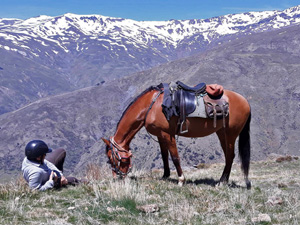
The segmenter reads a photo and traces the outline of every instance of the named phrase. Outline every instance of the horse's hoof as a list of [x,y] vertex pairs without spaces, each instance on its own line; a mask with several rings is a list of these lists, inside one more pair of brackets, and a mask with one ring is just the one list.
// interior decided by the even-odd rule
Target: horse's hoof
[[247,190],[250,190],[251,188],[251,182],[249,181],[246,182]]
[[178,186],[182,187],[184,185],[185,181],[185,177],[183,175],[179,177]]
[[225,185],[221,182],[217,182],[215,185],[215,188],[220,188],[224,186]]
[[179,188],[180,186],[181,188],[184,184],[184,182],[180,181],[178,183]]
[[215,187],[220,188],[226,186],[228,186],[228,182],[224,181],[220,181],[216,183],[215,186]]

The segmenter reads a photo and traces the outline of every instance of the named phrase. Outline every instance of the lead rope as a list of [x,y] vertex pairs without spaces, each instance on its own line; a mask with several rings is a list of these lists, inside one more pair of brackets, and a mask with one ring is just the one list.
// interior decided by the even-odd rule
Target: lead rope
[[[160,91],[153,100],[150,105],[146,113],[144,121],[144,124],[146,124],[146,119],[149,112],[158,98],[158,97],[165,91],[161,90]],[[153,140],[158,143],[158,141],[152,137],[152,136],[147,130],[146,128],[146,131],[152,140]]]

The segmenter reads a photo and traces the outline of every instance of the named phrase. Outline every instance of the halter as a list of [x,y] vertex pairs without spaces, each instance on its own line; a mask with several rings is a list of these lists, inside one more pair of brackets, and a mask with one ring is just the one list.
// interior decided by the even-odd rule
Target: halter
[[[107,148],[107,153],[110,149],[112,152],[112,154],[110,160],[112,161],[111,165],[112,169],[120,178],[124,177],[129,173],[131,172],[132,168],[132,164],[131,160],[132,154],[130,149],[128,150],[125,149],[120,146],[115,142],[114,137],[110,137],[110,140],[109,140],[112,146],[112,147]],[[158,97],[165,91],[161,90],[160,91],[155,97],[152,101],[147,111],[145,116],[144,123],[146,122],[147,115],[158,98]],[[130,163],[128,171],[125,173],[120,170],[120,166],[121,162],[124,163]],[[127,157],[121,157],[119,153],[120,152],[124,152],[129,154],[129,156]],[[129,162],[122,162],[122,159],[128,160],[129,158]],[[156,140],[152,138],[152,136],[148,133],[151,138],[156,141]],[[115,161],[119,161],[118,162],[116,165]]]
[[[132,153],[131,155],[131,150],[127,150],[119,146],[115,141],[113,137],[110,138],[110,142],[112,145],[112,147],[109,147],[106,151],[111,150],[112,152],[111,158],[112,164],[111,162],[112,169],[120,178],[124,177],[129,173],[131,172],[132,166],[131,161]],[[124,163],[130,163],[128,171],[125,173],[120,170],[120,166],[121,162]],[[120,152],[124,152],[129,154],[129,156],[127,157],[123,157],[118,153]],[[125,162],[121,160],[124,159],[127,161],[129,158],[129,162]],[[118,163],[116,164],[115,162],[117,159]]]

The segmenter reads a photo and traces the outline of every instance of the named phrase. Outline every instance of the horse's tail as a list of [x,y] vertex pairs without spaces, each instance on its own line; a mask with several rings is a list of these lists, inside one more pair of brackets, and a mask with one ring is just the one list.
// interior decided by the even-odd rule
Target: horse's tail
[[239,153],[241,164],[241,169],[243,170],[247,187],[249,189],[251,188],[251,184],[249,180],[248,181],[248,176],[250,164],[250,128],[251,116],[251,112],[250,114],[245,125],[244,126],[239,136]]

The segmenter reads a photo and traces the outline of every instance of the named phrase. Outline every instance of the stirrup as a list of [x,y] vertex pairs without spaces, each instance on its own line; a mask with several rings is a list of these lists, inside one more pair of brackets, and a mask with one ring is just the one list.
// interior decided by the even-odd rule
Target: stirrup
[[182,121],[180,124],[180,134],[183,134],[188,132],[188,126],[186,123],[186,128],[187,129],[183,130],[183,125],[185,121]]

